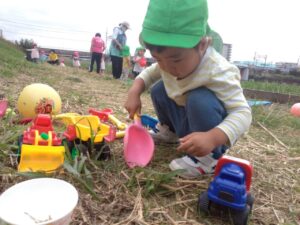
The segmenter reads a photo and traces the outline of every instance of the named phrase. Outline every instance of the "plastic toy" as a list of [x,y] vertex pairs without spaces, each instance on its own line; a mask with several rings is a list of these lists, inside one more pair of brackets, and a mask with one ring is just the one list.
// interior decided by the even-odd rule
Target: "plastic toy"
[[115,125],[116,125],[118,129],[123,130],[125,130],[127,128],[127,124],[122,122],[116,118],[113,114],[113,110],[111,109],[105,109],[101,110],[89,109],[89,112],[90,114],[98,116],[102,122],[106,122],[109,121]]
[[8,101],[5,99],[0,99],[0,118],[2,118],[5,114],[8,107]]
[[155,132],[155,133],[158,132],[158,128],[157,130],[156,126],[158,122],[158,120],[157,119],[145,114],[143,114],[142,116],[141,114],[141,119],[142,125],[148,128],[149,128]]
[[38,114],[36,118],[34,119],[32,124],[19,138],[19,160],[18,171],[22,172],[31,171],[33,172],[40,171],[50,172],[55,170],[63,164],[64,160],[64,155],[65,149],[62,145],[62,141],[57,136],[53,129],[51,120],[50,115],[46,114]]
[[147,64],[146,58],[144,57],[143,57],[139,60],[139,64],[141,67],[145,67]]
[[300,103],[296,103],[291,107],[290,112],[293,116],[300,117]]
[[39,83],[35,83],[25,87],[20,94],[17,103],[17,108],[22,118],[34,118],[38,114],[58,114],[61,109],[61,99],[59,95],[53,88],[48,85]]
[[125,132],[124,143],[124,157],[127,164],[130,168],[132,168],[136,166],[145,167],[151,160],[153,156],[154,150],[154,143],[152,138],[146,129],[142,126],[140,118],[136,115],[135,114],[134,120],[134,124],[132,124],[127,128]]
[[116,118],[113,114],[113,110],[108,108],[101,110],[92,109],[88,109],[90,114],[98,116],[101,121],[105,123],[108,122],[109,122],[115,125],[118,129],[119,130],[115,130],[115,133],[111,135],[110,136],[112,141],[115,138],[123,138],[125,134],[125,129],[127,128],[127,124],[122,122]]
[[73,155],[76,150],[76,146],[80,144],[80,143],[86,146],[90,154],[94,146],[97,152],[101,152],[99,160],[107,160],[110,156],[110,150],[109,146],[105,145],[105,138],[110,132],[110,126],[100,122],[100,120],[97,116],[91,115],[81,115],[74,113],[66,113],[64,114],[60,114],[53,117],[56,119],[61,119],[67,128],[63,135],[66,139],[70,150],[71,150]]
[[199,198],[198,205],[198,211],[207,214],[212,214],[229,215],[234,225],[246,225],[248,220],[249,214],[251,213],[254,200],[250,192],[251,181],[253,169],[249,162],[246,160],[228,156],[223,156],[218,162],[217,166],[216,166],[214,179],[209,186],[208,191],[201,193]]
[[[34,178],[36,179],[31,179],[15,184],[3,192],[0,197],[0,224],[4,225],[25,225],[66,225],[71,224],[73,215],[75,214],[74,210],[78,202],[79,195],[74,186],[64,180],[52,178]],[[17,202],[17,205],[13,204]]]

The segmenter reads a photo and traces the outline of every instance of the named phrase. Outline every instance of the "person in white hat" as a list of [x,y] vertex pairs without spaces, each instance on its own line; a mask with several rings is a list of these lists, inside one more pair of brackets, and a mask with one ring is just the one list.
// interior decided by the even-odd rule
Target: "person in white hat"
[[128,22],[124,21],[119,24],[119,26],[114,28],[113,31],[112,39],[111,44],[109,49],[109,53],[111,58],[112,64],[112,72],[113,76],[115,79],[119,79],[122,73],[122,67],[123,63],[122,50],[125,45],[126,45],[127,39],[125,32],[130,28],[130,26]]

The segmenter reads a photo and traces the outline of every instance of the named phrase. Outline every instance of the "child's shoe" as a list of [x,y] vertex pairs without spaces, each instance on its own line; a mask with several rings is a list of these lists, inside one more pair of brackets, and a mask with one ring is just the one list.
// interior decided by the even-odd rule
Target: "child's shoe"
[[195,157],[185,156],[181,158],[174,159],[169,165],[169,166],[171,170],[177,170],[182,169],[186,171],[177,175],[188,179],[192,178],[196,178],[202,175],[206,174],[210,174],[214,173],[214,170],[218,160],[213,158],[212,155],[213,154],[209,154],[203,157]]
[[156,126],[157,132],[155,132],[152,130],[149,131],[149,132],[153,139],[156,143],[165,143],[174,144],[179,142],[177,135],[173,132],[171,131],[167,125],[161,125],[159,122]]

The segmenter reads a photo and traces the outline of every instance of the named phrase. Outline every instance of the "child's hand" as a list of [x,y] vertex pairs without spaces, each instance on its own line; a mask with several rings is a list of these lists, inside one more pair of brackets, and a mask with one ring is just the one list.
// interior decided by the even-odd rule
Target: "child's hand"
[[139,78],[136,78],[133,83],[133,84],[128,92],[128,95],[124,105],[125,109],[129,112],[129,116],[132,120],[133,118],[135,113],[136,113],[140,114],[142,105],[140,96],[143,92],[145,88],[145,85],[143,80]]
[[130,118],[133,119],[135,113],[136,113],[140,114],[141,110],[141,105],[142,105],[140,97],[135,95],[130,95],[130,93],[129,93],[124,105],[125,109],[128,111],[129,115]]
[[228,142],[228,138],[224,132],[217,128],[215,128],[207,132],[194,132],[180,139],[180,144],[177,150],[180,151],[184,152],[193,156],[196,156],[201,157],[206,155],[210,153],[217,147],[225,144]]

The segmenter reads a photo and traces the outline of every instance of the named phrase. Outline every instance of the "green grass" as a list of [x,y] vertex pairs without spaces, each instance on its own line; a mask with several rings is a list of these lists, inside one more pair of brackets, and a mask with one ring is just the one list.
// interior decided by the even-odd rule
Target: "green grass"
[[266,91],[277,93],[289,94],[296,95],[300,96],[300,86],[296,84],[290,84],[270,82],[251,81],[242,81],[242,83],[241,83],[243,88],[250,89]]
[[22,60],[20,59],[25,59],[25,54],[18,49],[16,49],[12,43],[1,40],[0,41],[0,50],[1,48],[0,55],[0,59],[1,57],[0,64],[0,76],[8,77],[12,77],[16,75],[19,72],[24,72],[24,70],[29,70],[34,67],[34,65],[30,65],[26,60]]

